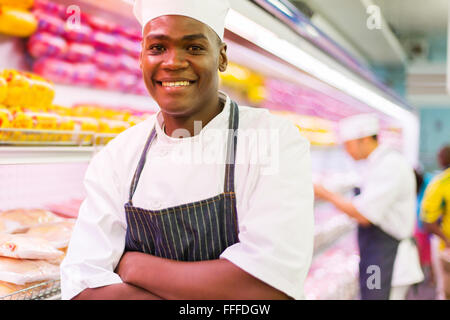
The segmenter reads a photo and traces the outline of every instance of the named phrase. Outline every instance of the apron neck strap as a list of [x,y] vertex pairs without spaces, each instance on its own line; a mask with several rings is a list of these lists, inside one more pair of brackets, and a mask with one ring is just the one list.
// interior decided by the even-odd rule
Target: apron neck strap
[[143,151],[132,181],[130,189],[129,198],[129,202],[132,203],[132,199],[136,189],[144,166],[146,161],[147,154],[151,144],[155,138],[156,136],[156,129],[154,126],[149,137],[147,140],[146,144]]
[[230,110],[227,148],[226,167],[224,187],[225,193],[234,192],[234,185],[235,165],[237,144],[239,121],[239,111],[238,106],[235,101],[231,101],[231,106]]

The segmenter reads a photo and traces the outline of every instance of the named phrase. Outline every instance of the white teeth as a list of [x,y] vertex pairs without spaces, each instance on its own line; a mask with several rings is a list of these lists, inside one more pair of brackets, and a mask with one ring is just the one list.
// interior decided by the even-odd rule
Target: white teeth
[[165,87],[176,87],[189,86],[190,84],[190,82],[188,81],[178,81],[176,82],[162,82],[162,86]]

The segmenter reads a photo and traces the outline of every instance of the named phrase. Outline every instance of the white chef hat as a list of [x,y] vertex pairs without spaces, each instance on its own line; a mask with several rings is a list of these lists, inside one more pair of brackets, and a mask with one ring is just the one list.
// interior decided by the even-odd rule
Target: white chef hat
[[345,118],[340,121],[338,126],[339,128],[339,140],[342,142],[358,139],[371,136],[377,135],[379,134],[380,126],[378,116],[375,114],[361,114]]
[[229,0],[135,0],[133,11],[135,16],[143,28],[150,21],[156,18],[167,15],[179,15],[189,17],[197,20],[207,25],[216,32],[222,41],[224,37],[225,21],[226,16],[230,8]]

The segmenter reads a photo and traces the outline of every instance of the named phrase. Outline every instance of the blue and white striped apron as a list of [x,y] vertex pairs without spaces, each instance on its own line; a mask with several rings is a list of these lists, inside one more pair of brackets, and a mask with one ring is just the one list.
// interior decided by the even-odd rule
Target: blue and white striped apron
[[218,259],[221,253],[230,246],[238,242],[238,227],[236,207],[236,199],[234,189],[234,179],[237,139],[237,131],[239,124],[239,111],[236,103],[232,101],[230,110],[225,179],[223,193],[211,198],[156,211],[134,207],[132,201],[141,173],[145,164],[147,153],[156,135],[155,127],[152,131],[147,141],[130,188],[129,201],[125,205],[127,225],[125,251],[137,251],[168,259],[182,261],[197,261]]

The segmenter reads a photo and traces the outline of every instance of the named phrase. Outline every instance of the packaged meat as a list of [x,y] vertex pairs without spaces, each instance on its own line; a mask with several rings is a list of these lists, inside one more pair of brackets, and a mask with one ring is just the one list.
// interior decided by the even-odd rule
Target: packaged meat
[[[48,0],[34,0],[34,2],[33,9],[42,11],[49,15],[58,16],[56,17],[65,18],[66,16],[66,10],[65,6],[56,3]],[[14,1],[16,0],[11,0]]]
[[34,10],[33,12],[34,16],[38,19],[38,31],[42,31],[51,33],[57,35],[63,35],[65,32],[65,21],[61,18],[57,16],[48,14],[41,10]]
[[86,17],[87,19],[88,24],[94,29],[102,31],[108,33],[116,33],[120,32],[120,30],[117,24],[110,22],[110,21],[94,15],[90,15]]
[[0,74],[0,104],[6,99],[7,95],[8,83],[7,85],[6,79],[4,79]]
[[77,85],[90,85],[94,83],[98,69],[94,64],[90,63],[77,63],[73,65],[74,67],[73,71],[74,71],[71,75],[70,80],[72,84]]
[[58,280],[60,275],[59,266],[55,265],[43,260],[26,260],[3,257],[0,257],[0,281],[21,285],[33,282],[52,280]]
[[41,58],[36,60],[33,66],[33,71],[47,79],[48,79],[57,83],[66,84],[71,84],[73,75],[75,71],[74,65],[68,62],[59,59],[51,58]]
[[58,258],[62,256],[63,252],[56,249],[53,244],[42,238],[34,237],[28,236],[30,235],[0,233],[0,256],[19,259],[44,260],[49,260]]
[[20,37],[28,37],[34,33],[38,27],[38,23],[35,17],[29,12],[23,9],[4,6],[2,6],[0,12],[0,33]]
[[141,29],[135,28],[125,28],[121,26],[119,26],[119,30],[122,35],[134,41],[140,42],[143,38]]
[[139,59],[131,57],[125,54],[121,54],[123,55],[120,55],[118,60],[120,69],[132,74],[136,75],[138,76],[142,74],[142,72],[140,68]]
[[106,71],[114,71],[118,69],[119,67],[119,57],[115,55],[106,53],[105,52],[97,51],[99,52],[94,52],[96,53],[92,55],[92,59],[91,61],[99,68]]
[[65,221],[65,219],[58,216],[51,212],[46,210],[36,209],[14,209],[16,210],[11,210],[0,212],[0,232],[7,233],[15,233],[26,232],[29,228],[45,223],[58,222]]
[[71,62],[88,62],[95,53],[95,49],[91,46],[92,45],[73,42],[68,45],[67,51],[65,55],[65,59]]
[[70,221],[51,223],[45,224],[30,228],[27,232],[26,235],[37,238],[41,238],[46,240],[53,245],[54,248],[59,249],[67,247],[69,243],[74,225],[76,220],[70,220]]
[[131,56],[137,58],[139,58],[141,51],[141,44],[139,41],[133,40],[127,38],[122,36],[118,36],[118,43],[123,53]]
[[114,73],[109,85],[110,88],[124,92],[130,92],[135,87],[138,82],[139,78],[135,75],[125,72],[119,72],[121,71]]
[[117,53],[120,49],[118,45],[119,45],[118,39],[117,37],[107,33],[99,31],[94,31],[92,38],[92,43],[95,49],[98,50],[109,53],[113,54]]
[[47,32],[38,32],[31,36],[28,42],[28,50],[31,56],[35,58],[45,57],[64,56],[68,49],[68,45],[65,39],[54,35]]

